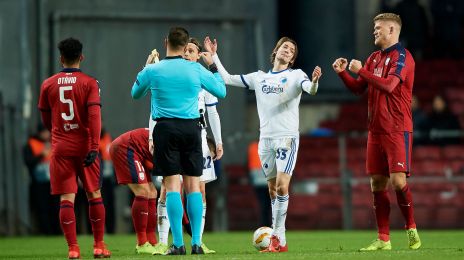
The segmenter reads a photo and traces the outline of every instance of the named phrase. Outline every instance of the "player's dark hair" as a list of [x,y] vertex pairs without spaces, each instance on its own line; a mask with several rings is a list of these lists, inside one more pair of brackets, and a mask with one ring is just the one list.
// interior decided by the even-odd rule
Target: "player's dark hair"
[[192,44],[196,45],[200,53],[201,52],[203,51],[203,47],[200,43],[196,38],[190,38],[188,43],[192,43]]
[[83,47],[82,43],[78,40],[74,38],[70,37],[59,42],[57,46],[60,52],[60,54],[63,58],[65,63],[69,64],[73,64],[77,62],[81,56]]
[[180,27],[173,27],[169,30],[169,34],[167,38],[168,39],[168,43],[171,48],[175,50],[178,50],[184,48],[187,44],[189,40],[189,35],[188,31],[184,28]]
[[294,55],[292,59],[289,63],[288,67],[292,67],[298,55],[298,48],[295,40],[292,39],[288,37],[283,37],[281,38],[280,38],[270,56],[271,65],[272,64],[274,64],[275,59],[277,51],[285,42],[289,42],[293,44],[295,46],[295,50]]
[[212,156],[213,158],[216,157],[216,145],[213,139],[207,136],[207,144],[209,149],[212,153]]

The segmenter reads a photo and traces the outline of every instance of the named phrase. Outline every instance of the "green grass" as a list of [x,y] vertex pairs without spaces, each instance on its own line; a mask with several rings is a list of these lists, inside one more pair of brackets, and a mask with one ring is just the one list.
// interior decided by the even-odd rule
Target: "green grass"
[[[464,259],[464,231],[419,231],[423,245],[421,249],[414,251],[408,249],[405,231],[392,231],[391,238],[393,249],[389,251],[359,253],[358,249],[366,245],[375,238],[375,231],[313,231],[287,232],[287,238],[289,245],[289,252],[280,254],[262,254],[255,250],[251,244],[252,231],[245,232],[210,233],[204,234],[204,241],[208,247],[217,251],[216,255],[194,256],[187,255],[181,259],[277,259],[281,258],[288,259],[391,259],[399,260],[412,259],[424,260],[429,259]],[[0,238],[0,259],[64,259],[67,255],[67,249],[63,236],[55,237],[28,237]],[[115,235],[106,237],[106,241],[113,254],[111,259],[146,259],[155,257],[147,255],[140,256],[134,254],[135,240],[135,235]],[[78,238],[81,248],[82,258],[87,259],[92,258],[92,236],[79,236]],[[186,244],[189,245],[190,239],[186,238]],[[189,246],[187,246],[187,252],[191,251]]]

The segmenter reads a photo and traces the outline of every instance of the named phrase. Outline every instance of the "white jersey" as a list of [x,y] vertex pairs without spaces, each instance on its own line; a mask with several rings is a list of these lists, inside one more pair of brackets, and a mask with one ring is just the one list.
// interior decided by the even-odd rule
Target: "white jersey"
[[288,69],[278,72],[267,72],[260,71],[244,75],[230,75],[223,67],[217,55],[213,55],[213,59],[218,68],[218,70],[226,84],[240,87],[244,87],[255,91],[257,104],[258,113],[260,121],[260,138],[274,138],[295,137],[299,137],[299,111],[298,107],[301,99],[302,89],[311,94],[315,94],[317,90],[317,84],[312,84],[307,75],[301,69]]
[[199,110],[201,110],[206,111],[206,107],[209,106],[213,106],[218,104],[218,99],[214,96],[205,90],[203,88],[199,93],[198,102],[198,106]]
[[198,107],[200,115],[200,122],[202,126],[203,130],[207,128],[206,118],[205,115],[206,111],[206,107],[209,107],[214,106],[218,103],[218,99],[214,96],[205,90],[203,89],[199,92],[198,101]]
[[275,73],[271,72],[266,73],[261,71],[244,75],[240,75],[243,84],[251,90],[255,90],[258,113],[260,121],[260,138],[266,138],[299,137],[299,111],[298,107],[300,102],[302,91],[301,82],[308,79],[304,71],[287,69],[283,71]]

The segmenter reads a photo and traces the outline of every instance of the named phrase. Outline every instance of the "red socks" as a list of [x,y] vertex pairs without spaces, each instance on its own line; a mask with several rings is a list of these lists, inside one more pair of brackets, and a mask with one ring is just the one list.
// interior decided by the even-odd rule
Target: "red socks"
[[147,225],[149,214],[148,198],[141,196],[136,196],[134,199],[132,206],[132,216],[134,228],[137,236],[138,245],[142,245],[146,243],[147,241]]
[[157,224],[157,214],[156,199],[149,199],[148,202],[148,218],[147,222],[146,235],[147,239],[150,244],[154,245],[157,243],[157,239],[155,231]]
[[59,213],[60,225],[65,237],[68,244],[68,246],[77,245],[76,228],[76,221],[74,209],[74,203],[71,202],[67,200],[62,200],[60,203],[60,211]]
[[416,225],[414,219],[414,213],[412,199],[412,195],[409,188],[408,184],[407,184],[400,190],[396,190],[397,202],[399,207],[405,220],[406,224],[405,228],[407,229],[416,228]]
[[101,198],[89,199],[88,204],[89,202],[89,217],[95,242],[101,242],[103,241],[105,225],[105,209],[104,207],[102,198],[100,197]]
[[390,202],[389,198],[388,191],[373,191],[374,199],[374,208],[378,229],[378,239],[385,241],[389,241],[389,222],[390,206]]

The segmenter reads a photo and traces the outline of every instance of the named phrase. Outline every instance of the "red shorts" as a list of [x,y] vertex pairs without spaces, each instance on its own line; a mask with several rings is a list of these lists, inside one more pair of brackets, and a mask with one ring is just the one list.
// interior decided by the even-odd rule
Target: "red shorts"
[[387,176],[391,173],[405,172],[407,177],[410,177],[412,146],[412,132],[399,132],[388,134],[374,134],[369,132],[368,136],[367,149],[366,172],[371,175],[378,174]]
[[130,147],[120,146],[113,143],[110,148],[110,156],[112,160],[115,171],[116,177],[118,184],[142,184],[151,182],[151,175],[146,173],[147,171],[145,170],[143,157]]
[[51,156],[50,167],[51,194],[55,195],[73,193],[77,193],[78,187],[77,177],[80,179],[86,192],[93,192],[101,188],[102,180],[102,176],[100,173],[100,161],[98,157],[96,159],[90,166],[86,167],[83,166],[84,157],[80,157],[78,156],[74,157],[54,155]]

